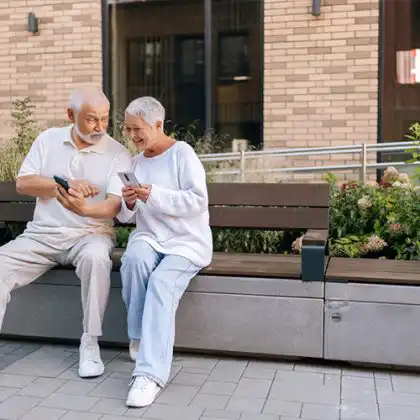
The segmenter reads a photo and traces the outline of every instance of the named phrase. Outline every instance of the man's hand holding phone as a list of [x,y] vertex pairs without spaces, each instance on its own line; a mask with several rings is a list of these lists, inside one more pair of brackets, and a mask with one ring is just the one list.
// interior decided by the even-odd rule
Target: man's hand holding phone
[[85,198],[82,193],[69,187],[68,191],[61,185],[59,185],[58,189],[59,195],[58,193],[57,199],[65,208],[80,216],[87,216],[87,210],[88,206]]
[[68,182],[70,188],[81,193],[85,198],[92,197],[94,197],[99,194],[100,191],[99,188],[89,182],[85,180],[69,180]]
[[88,181],[84,180],[66,180],[58,176],[54,176],[55,182],[68,192],[70,188],[75,191],[81,194],[84,198],[93,197],[99,194],[100,190],[94,185]]

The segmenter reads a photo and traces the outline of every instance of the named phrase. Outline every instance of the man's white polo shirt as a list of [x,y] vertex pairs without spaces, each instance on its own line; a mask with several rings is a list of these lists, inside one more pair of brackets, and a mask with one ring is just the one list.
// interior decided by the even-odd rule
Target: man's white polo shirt
[[[33,144],[21,167],[18,176],[38,175],[51,178],[55,175],[72,180],[86,180],[100,188],[100,192],[96,197],[87,199],[92,202],[104,200],[108,194],[121,196],[122,183],[116,173],[123,171],[129,171],[132,163],[132,157],[125,147],[107,135],[102,138],[99,143],[80,150],[74,144],[71,135],[72,126],[62,128],[51,128],[41,133]],[[45,200],[37,199],[33,221],[29,222],[23,235],[40,241],[60,250],[71,248],[85,234],[100,233],[113,236],[113,220],[96,219],[79,216],[66,209],[55,198]]]

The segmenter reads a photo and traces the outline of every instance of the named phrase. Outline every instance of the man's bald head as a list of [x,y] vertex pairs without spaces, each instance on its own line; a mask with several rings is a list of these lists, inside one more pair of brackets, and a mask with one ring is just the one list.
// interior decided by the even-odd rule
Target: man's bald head
[[69,108],[74,111],[72,112],[79,113],[82,109],[84,105],[88,105],[92,107],[102,107],[106,106],[109,108],[110,104],[109,101],[102,90],[100,88],[89,86],[85,86],[87,87],[82,87],[75,90],[71,93],[69,104]]

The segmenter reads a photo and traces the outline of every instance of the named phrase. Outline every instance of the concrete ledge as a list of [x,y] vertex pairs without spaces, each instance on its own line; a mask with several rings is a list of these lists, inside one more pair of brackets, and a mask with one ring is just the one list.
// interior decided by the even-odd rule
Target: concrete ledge
[[326,283],[324,355],[325,359],[374,364],[414,367],[420,367],[420,336],[418,332],[420,315],[420,287],[373,284],[340,284]]
[[[195,277],[181,302],[177,315],[176,348],[277,356],[323,357],[323,310],[324,284],[320,282],[305,282],[294,279],[237,278],[203,275]],[[82,330],[82,317],[79,282],[72,269],[54,269],[32,284],[14,292],[5,317],[2,334],[21,337],[48,338],[79,340]],[[126,313],[121,297],[121,286],[118,272],[112,272],[110,299],[105,317],[103,342],[126,345]]]

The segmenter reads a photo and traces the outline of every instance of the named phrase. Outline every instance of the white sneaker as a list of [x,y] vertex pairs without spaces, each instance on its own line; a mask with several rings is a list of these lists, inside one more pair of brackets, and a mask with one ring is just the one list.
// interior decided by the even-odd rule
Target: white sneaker
[[127,407],[134,407],[138,408],[145,407],[153,403],[161,388],[157,383],[150,379],[142,376],[137,376],[139,377],[134,377],[130,384],[130,388],[126,402]]
[[129,347],[129,352],[131,360],[135,362],[139,348],[140,342],[140,340],[130,340]]
[[104,365],[101,359],[99,345],[98,345],[96,337],[83,336],[81,342],[79,350],[79,375],[81,378],[85,378],[101,376],[104,372]]

